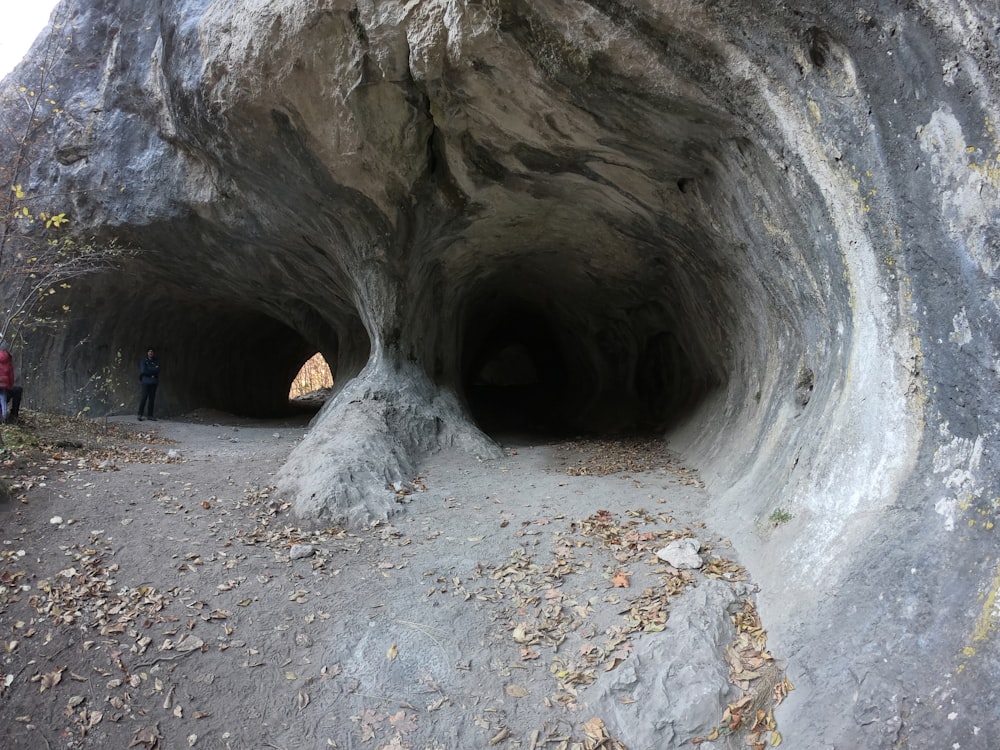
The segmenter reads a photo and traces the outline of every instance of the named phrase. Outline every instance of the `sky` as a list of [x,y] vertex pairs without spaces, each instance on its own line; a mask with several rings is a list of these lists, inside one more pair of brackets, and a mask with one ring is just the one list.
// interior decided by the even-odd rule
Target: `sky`
[[21,61],[35,39],[45,26],[57,0],[0,0],[0,78],[4,77]]

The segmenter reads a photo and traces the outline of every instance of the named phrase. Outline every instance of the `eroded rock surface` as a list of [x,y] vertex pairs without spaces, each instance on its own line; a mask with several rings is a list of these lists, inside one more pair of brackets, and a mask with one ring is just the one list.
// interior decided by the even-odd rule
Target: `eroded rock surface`
[[[794,747],[994,748],[998,732],[996,497],[998,298],[998,16],[995,4],[930,0],[915,3],[601,2],[248,2],[71,0],[56,10],[59,56],[46,58],[59,108],[20,181],[38,196],[57,194],[78,230],[118,237],[142,250],[122,273],[76,286],[59,299],[74,311],[65,334],[31,341],[29,389],[38,405],[108,410],[134,398],[127,362],[155,343],[164,361],[163,405],[170,412],[205,406],[258,415],[281,412],[294,372],[317,350],[333,363],[339,391],[285,467],[282,482],[304,515],[362,521],[392,508],[392,485],[441,444],[487,452],[504,430],[563,432],[657,429],[698,464],[717,497],[713,506],[762,584],[761,608],[798,687],[782,708],[785,734]],[[45,45],[6,82],[30,85]]]

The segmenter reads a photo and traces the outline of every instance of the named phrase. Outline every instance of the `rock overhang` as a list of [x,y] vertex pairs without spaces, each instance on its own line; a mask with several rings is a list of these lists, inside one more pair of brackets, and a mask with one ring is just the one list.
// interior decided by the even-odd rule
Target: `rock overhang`
[[[934,354],[934,340],[993,347],[966,330],[946,298],[924,282],[926,266],[907,250],[933,235],[944,246],[989,248],[975,228],[989,211],[973,207],[950,225],[971,227],[959,238],[933,226],[935,185],[960,180],[967,156],[942,149],[959,130],[963,147],[995,153],[977,118],[998,101],[971,48],[955,36],[943,3],[928,3],[928,25],[889,10],[711,8],[678,2],[669,9],[639,3],[343,5],[290,2],[257,5],[238,18],[226,4],[178,3],[177,21],[151,19],[149,39],[123,40],[79,87],[103,98],[93,156],[51,168],[43,178],[78,187],[77,214],[143,248],[122,278],[101,280],[107,301],[75,300],[90,318],[72,325],[111,352],[163,340],[174,352],[175,408],[209,405],[263,413],[278,409],[297,366],[317,349],[332,363],[340,390],[282,477],[304,515],[360,522],[387,511],[379,492],[414,468],[422,452],[457,443],[489,455],[496,448],[474,426],[532,427],[575,430],[657,428],[696,457],[720,489],[719,503],[763,580],[787,584],[762,595],[784,637],[794,628],[783,595],[810,609],[824,597],[813,581],[848,576],[852,558],[913,479],[917,457],[934,448],[924,429],[928,397],[920,378],[946,373],[948,354]],[[908,70],[953,53],[981,92],[964,100],[933,74],[915,82]],[[975,401],[976,386],[964,383],[957,398],[934,401],[960,448],[977,439],[957,404]],[[761,536],[757,525],[779,503],[798,518],[784,535]],[[933,178],[915,177],[919,150],[932,155]],[[989,494],[973,480],[955,505]],[[69,124],[56,136],[67,142],[88,131]],[[121,198],[97,185],[128,186]],[[934,515],[924,519],[923,533],[933,536]],[[979,189],[996,194],[988,172]]]
[[[702,16],[688,27],[657,13],[643,22],[615,7],[573,6],[594,38],[585,43],[546,7],[473,7],[447,22],[448,35],[425,37],[427,19],[376,8],[310,11],[304,3],[262,6],[242,20],[213,5],[198,23],[161,24],[156,41],[120,41],[149,58],[148,72],[113,46],[105,71],[134,84],[111,98],[105,148],[122,147],[110,163],[129,201],[91,200],[92,191],[80,191],[79,214],[119,228],[142,251],[128,271],[136,315],[151,295],[159,301],[148,320],[165,348],[198,352],[175,357],[174,407],[219,406],[260,414],[279,412],[287,384],[302,361],[319,349],[333,366],[335,381],[349,392],[329,411],[338,412],[361,393],[392,397],[391,373],[414,372],[423,398],[441,388],[455,404],[450,416],[482,443],[469,418],[488,428],[499,412],[507,428],[672,431],[730,483],[791,455],[790,437],[806,429],[854,434],[863,422],[905,423],[905,404],[883,397],[862,420],[838,419],[857,412],[858,393],[877,372],[882,391],[905,390],[896,350],[878,344],[897,326],[893,309],[872,302],[882,271],[872,267],[870,230],[859,217],[855,179],[839,175],[803,102]],[[813,26],[798,35],[780,25],[771,31],[795,43],[796,75],[819,78],[834,72],[836,93],[851,85],[850,67]],[[481,376],[511,346],[527,360],[527,376],[507,389]],[[379,485],[409,464],[409,444],[373,480]],[[336,483],[306,490],[293,490],[338,506]],[[72,183],[94,178],[85,159],[59,175]],[[100,330],[92,337],[117,340],[129,334]],[[913,445],[899,438],[900,466]],[[855,470],[863,475],[878,459],[872,455]]]

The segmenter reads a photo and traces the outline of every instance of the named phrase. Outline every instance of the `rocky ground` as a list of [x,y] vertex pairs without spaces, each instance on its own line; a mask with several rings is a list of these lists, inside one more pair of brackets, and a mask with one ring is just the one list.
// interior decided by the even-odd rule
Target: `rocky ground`
[[[0,505],[0,727],[4,748],[369,748],[373,750],[487,748],[546,750],[578,748],[758,747],[781,744],[772,709],[791,687],[771,653],[753,603],[753,585],[732,547],[705,523],[711,497],[696,473],[655,438],[534,444],[509,439],[503,460],[481,461],[469,455],[439,454],[399,492],[399,514],[367,529],[302,529],[285,500],[269,490],[271,477],[308,428],[306,419],[263,423],[204,413],[162,422],[63,420],[28,412],[23,426],[5,426],[2,473],[9,490]],[[683,556],[666,562],[655,554],[670,546]],[[701,568],[686,567],[694,548]]]

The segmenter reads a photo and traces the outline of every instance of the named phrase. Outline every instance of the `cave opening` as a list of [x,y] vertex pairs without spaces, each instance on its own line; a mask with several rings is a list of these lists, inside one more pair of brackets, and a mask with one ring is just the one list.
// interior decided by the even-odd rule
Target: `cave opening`
[[289,390],[289,399],[293,401],[325,401],[326,396],[334,384],[332,372],[329,364],[321,352],[317,352],[303,363],[291,384]]
[[484,432],[502,441],[514,437],[568,438],[583,435],[661,434],[690,415],[707,395],[726,380],[717,360],[706,356],[700,336],[705,328],[663,293],[670,285],[655,276],[595,279],[591,275],[549,274],[544,263],[524,262],[517,273],[499,272],[469,294],[473,302],[463,322],[462,389],[470,416]]
[[558,338],[545,318],[538,311],[497,307],[492,310],[475,340],[470,342],[471,357],[465,371],[465,392],[471,416],[485,432],[498,434],[511,432],[556,433],[563,430],[570,405],[567,401],[569,375]]

